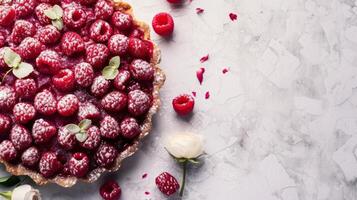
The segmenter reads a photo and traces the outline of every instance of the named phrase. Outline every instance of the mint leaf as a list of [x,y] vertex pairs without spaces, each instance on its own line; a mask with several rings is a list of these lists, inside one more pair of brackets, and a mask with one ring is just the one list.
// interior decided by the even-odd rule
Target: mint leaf
[[112,57],[109,62],[109,66],[111,66],[119,68],[120,64],[120,57],[118,56],[114,56],[116,57]]
[[81,130],[87,130],[91,125],[92,121],[88,119],[85,119],[81,121],[78,125],[79,126]]
[[76,139],[80,142],[84,142],[87,138],[89,136],[85,133],[78,133],[75,135]]
[[20,64],[21,60],[21,57],[15,52],[11,49],[10,48],[6,48],[4,54],[4,60],[6,64],[10,67],[16,67]]
[[54,20],[58,19],[58,17],[56,13],[53,9],[54,8],[48,8],[50,9],[46,9],[44,12],[45,15],[52,20]]
[[66,129],[73,134],[75,134],[79,133],[81,129],[80,128],[78,125],[74,124],[69,124],[64,127]]
[[62,19],[54,19],[56,20],[52,20],[52,25],[56,27],[58,30],[62,30],[63,28],[63,23]]
[[1,196],[7,200],[11,200],[12,195],[12,191],[8,191],[4,192],[0,192],[0,196]]
[[63,15],[63,11],[61,7],[57,5],[54,5],[52,8],[52,10],[55,14],[57,17],[56,19],[60,19]]
[[26,77],[34,71],[34,69],[32,65],[28,63],[22,62],[17,66],[19,67],[14,67],[12,71],[13,71],[13,73],[17,78],[21,79]]
[[113,80],[119,72],[117,67],[113,66],[107,66],[102,70],[102,74],[105,79],[109,80]]
[[3,186],[7,187],[11,187],[17,184],[21,181],[19,177],[12,175],[11,176],[3,177],[0,178],[0,185]]

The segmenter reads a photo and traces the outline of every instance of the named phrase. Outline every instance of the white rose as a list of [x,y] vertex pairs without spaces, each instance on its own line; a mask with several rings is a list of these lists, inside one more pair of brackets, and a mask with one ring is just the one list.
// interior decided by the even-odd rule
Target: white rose
[[166,141],[166,148],[169,153],[175,157],[178,158],[194,159],[203,154],[203,144],[202,137],[196,134],[190,133],[178,133],[168,137]]
[[40,192],[32,187],[33,186],[27,185],[22,185],[17,187],[12,191],[12,193],[11,200],[41,200]]

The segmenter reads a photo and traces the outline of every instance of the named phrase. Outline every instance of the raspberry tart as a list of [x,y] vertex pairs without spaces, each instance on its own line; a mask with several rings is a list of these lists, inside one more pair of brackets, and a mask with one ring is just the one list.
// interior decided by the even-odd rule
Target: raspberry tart
[[152,117],[157,111],[160,105],[159,91],[165,80],[165,76],[159,67],[160,53],[156,45],[150,41],[150,33],[148,25],[134,18],[131,5],[121,1],[99,0],[11,0],[3,0],[0,4],[0,135],[0,162],[4,164],[8,172],[15,175],[27,175],[40,185],[52,182],[64,187],[71,187],[79,180],[86,182],[95,182],[103,172],[118,171],[122,161],[136,152],[142,139],[149,133],[152,125]]

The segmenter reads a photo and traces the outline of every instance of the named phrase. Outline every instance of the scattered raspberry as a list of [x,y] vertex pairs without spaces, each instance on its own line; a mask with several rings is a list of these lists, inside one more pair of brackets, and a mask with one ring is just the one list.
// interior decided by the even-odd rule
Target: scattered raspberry
[[68,94],[64,96],[58,101],[57,106],[58,113],[63,116],[70,116],[76,113],[79,107],[79,101],[77,97],[74,95],[72,94]]
[[207,54],[207,55],[201,58],[200,61],[202,63],[206,62],[209,58],[209,54]]
[[173,107],[176,113],[180,115],[186,115],[192,112],[193,111],[195,102],[193,97],[192,96],[187,94],[182,94],[184,95],[180,95],[174,98],[172,102]]
[[6,161],[13,161],[17,156],[17,151],[11,141],[7,140],[5,140],[0,143],[0,158]]
[[86,140],[85,141],[80,143],[80,145],[84,148],[91,150],[92,150],[98,147],[100,143],[101,139],[100,132],[99,128],[95,126],[91,126],[86,132],[88,136]]
[[90,64],[84,62],[77,64],[74,68],[74,73],[77,84],[83,87],[87,87],[91,85],[93,81],[94,77],[94,72],[92,67]]
[[111,17],[114,11],[113,3],[111,1],[103,0],[99,0],[95,5],[94,9],[95,15],[97,19],[101,19],[105,20]]
[[61,63],[59,55],[54,51],[50,50],[44,50],[46,51],[42,51],[36,60],[36,69],[42,73],[49,74],[56,74],[61,68]]
[[210,92],[208,90],[205,94],[205,99],[209,99],[210,97]]
[[63,53],[68,56],[74,56],[78,54],[79,54],[85,50],[85,47],[84,42],[80,35],[74,32],[67,32],[62,36],[61,43],[61,48]]
[[62,147],[66,150],[70,150],[74,148],[77,143],[77,141],[75,135],[68,131],[66,128],[62,127],[58,130],[57,140]]
[[22,59],[33,59],[35,58],[41,53],[42,47],[41,43],[38,40],[31,37],[26,37],[21,43],[18,48],[18,52]]
[[37,18],[42,25],[46,25],[51,23],[51,19],[46,16],[44,12],[49,9],[53,7],[50,4],[46,3],[42,3],[38,5],[35,9],[35,13],[37,17]]
[[12,122],[11,118],[6,115],[2,114],[0,114],[0,135],[4,135],[4,134],[8,133],[8,132],[10,129]]
[[16,94],[13,88],[12,88],[8,86],[0,86],[0,110],[11,110],[16,103],[17,97],[16,99]]
[[16,12],[16,16],[19,18],[21,18],[31,14],[36,6],[36,0],[14,0],[13,3],[13,7],[15,8]]
[[204,11],[204,9],[200,8],[196,8],[196,13],[198,14],[202,14]]
[[117,138],[120,134],[120,128],[118,122],[112,117],[108,115],[103,118],[103,119],[100,123],[100,130],[101,136],[105,137],[106,138],[113,139]]
[[105,96],[101,101],[101,104],[104,109],[108,111],[114,112],[118,112],[126,108],[127,104],[127,98],[126,94],[117,91],[113,91]]
[[100,194],[104,200],[119,200],[121,195],[121,189],[117,182],[113,180],[109,180],[111,181],[108,181],[100,187]]
[[153,80],[155,71],[153,66],[149,63],[145,61],[140,59],[137,59],[131,62],[130,69],[131,75],[136,79],[142,81],[149,81]]
[[163,172],[157,177],[156,177],[155,181],[158,188],[162,193],[168,196],[172,195],[172,194],[176,193],[180,186],[175,177],[174,177],[170,174],[167,172]]
[[57,133],[57,131],[56,127],[51,124],[47,121],[41,118],[35,121],[32,128],[32,135],[35,142],[35,143],[40,144],[46,143],[50,141],[52,137],[56,135]]
[[74,153],[70,159],[69,162],[69,169],[71,174],[76,177],[82,177],[86,175],[89,170],[89,160],[88,156],[84,153]]
[[30,133],[25,127],[21,125],[15,124],[12,128],[10,133],[9,138],[16,150],[20,151],[24,150],[31,146],[32,142],[32,137]]
[[201,68],[196,71],[196,76],[199,81],[200,84],[202,84],[203,80],[203,76],[205,72],[205,68]]
[[84,119],[94,119],[94,120],[99,118],[100,117],[100,113],[99,109],[93,104],[88,102],[86,103],[81,103],[79,104],[78,115],[78,120],[80,121]]
[[231,13],[230,12],[229,16],[232,21],[238,20],[237,19],[237,14]]
[[94,96],[98,97],[102,97],[104,95],[108,92],[110,86],[110,82],[104,78],[104,77],[100,75],[95,78],[91,87],[91,92]]
[[35,147],[31,147],[24,151],[21,157],[22,164],[29,167],[33,167],[39,162],[40,158],[40,154],[39,150]]
[[114,35],[109,39],[108,44],[109,51],[114,55],[117,55],[122,56],[126,54],[128,49],[129,39],[125,35],[119,34],[115,34],[117,35]]
[[145,58],[149,57],[149,48],[147,44],[143,41],[141,39],[135,38],[130,38],[129,40],[128,49],[129,53],[134,57],[136,58],[147,59]]
[[229,70],[226,68],[225,67],[222,71],[223,74],[226,74]]
[[35,97],[34,102],[34,106],[37,111],[42,114],[47,115],[51,115],[55,113],[56,113],[57,109],[56,106],[57,102],[53,94],[48,90],[43,90],[42,92],[38,93]]
[[63,167],[62,163],[59,161],[55,153],[51,152],[45,152],[41,157],[40,161],[39,162],[39,170],[42,175],[47,178],[52,177],[58,173]]
[[110,167],[114,162],[118,155],[118,153],[117,149],[113,146],[109,144],[105,143],[104,143],[100,145],[95,155],[95,160],[98,165],[102,167]]
[[131,114],[135,116],[139,116],[144,114],[150,109],[151,105],[151,101],[148,95],[142,91],[140,90],[135,90],[128,93],[128,110]]
[[34,106],[28,103],[18,103],[14,106],[13,111],[13,113],[15,121],[22,124],[25,124],[31,121],[35,116],[36,112]]
[[107,64],[107,62],[109,55],[109,49],[103,44],[91,44],[86,50],[86,62],[87,62],[92,65],[95,69],[100,70]]
[[6,26],[10,25],[14,22],[16,15],[15,9],[9,6],[0,6],[0,25],[2,26]]
[[87,15],[85,11],[81,8],[80,8],[72,6],[68,7],[64,10],[63,19],[64,24],[68,27],[73,29],[77,29],[82,27],[86,25],[87,19]]
[[39,41],[45,44],[51,44],[55,43],[60,39],[61,35],[57,28],[52,25],[47,25],[47,26],[40,28],[38,32],[38,37]]
[[140,128],[140,127],[135,118],[128,117],[123,120],[120,125],[121,133],[122,136],[127,139],[132,139],[139,135],[141,131]]
[[14,43],[19,44],[24,38],[33,36],[36,32],[36,30],[35,26],[31,23],[27,21],[23,20],[17,20],[13,28],[12,32],[10,36],[10,41],[12,41]]
[[155,32],[160,35],[162,36],[166,36],[171,35],[174,29],[174,21],[172,17],[169,13],[165,13],[163,12],[155,15],[152,21],[152,25]]
[[52,82],[53,84],[58,90],[63,91],[70,91],[74,88],[75,84],[75,76],[72,70],[68,69],[62,69],[64,70],[60,70],[56,75],[52,77]]
[[117,11],[112,15],[111,22],[119,31],[127,31],[131,29],[133,24],[133,19],[131,15],[123,13],[119,11]]
[[120,70],[117,76],[115,77],[114,82],[114,87],[119,90],[122,91],[124,91],[126,89],[126,85],[129,81],[131,76],[129,71],[127,70]]
[[101,20],[97,20],[91,25],[90,30],[90,36],[94,41],[99,42],[106,42],[110,38],[113,33],[113,31],[111,27],[108,22]]

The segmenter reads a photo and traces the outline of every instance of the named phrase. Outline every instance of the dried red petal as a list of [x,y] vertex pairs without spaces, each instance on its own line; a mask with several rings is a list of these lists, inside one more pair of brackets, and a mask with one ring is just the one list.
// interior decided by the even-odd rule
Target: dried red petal
[[200,61],[202,63],[206,62],[209,58],[209,54],[207,54],[207,55],[201,58]]
[[145,172],[142,176],[142,179],[146,178],[148,174],[146,173]]
[[226,74],[228,71],[227,67],[226,69],[225,67],[222,71],[223,74]]
[[232,21],[238,20],[237,19],[237,14],[233,13],[230,13],[229,16]]
[[203,68],[198,69],[196,73],[197,78],[199,81],[201,85],[203,81],[203,75],[205,71],[205,68],[201,67]]
[[210,92],[208,90],[205,94],[205,99],[209,99],[210,97]]
[[192,94],[195,98],[197,94],[195,91],[194,92],[193,90]]
[[200,8],[196,8],[196,13],[199,14],[203,13],[204,11],[204,9]]
[[145,190],[145,195],[150,195],[150,192],[146,191]]

